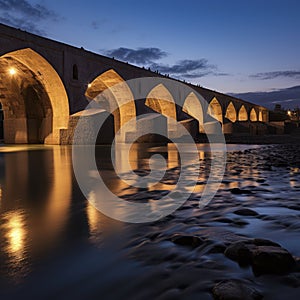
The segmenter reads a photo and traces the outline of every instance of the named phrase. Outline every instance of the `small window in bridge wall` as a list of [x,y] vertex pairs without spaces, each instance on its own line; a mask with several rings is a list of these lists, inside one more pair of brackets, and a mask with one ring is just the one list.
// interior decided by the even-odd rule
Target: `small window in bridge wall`
[[76,64],[74,64],[73,67],[73,78],[74,80],[78,80],[78,68]]

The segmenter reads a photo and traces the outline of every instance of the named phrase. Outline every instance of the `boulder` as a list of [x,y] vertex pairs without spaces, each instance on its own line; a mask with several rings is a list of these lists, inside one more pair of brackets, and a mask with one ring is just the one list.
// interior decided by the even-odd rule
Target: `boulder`
[[258,213],[250,209],[244,208],[240,209],[239,209],[235,211],[234,210],[234,214],[240,215],[243,216],[257,216],[258,214]]
[[204,241],[200,238],[195,236],[189,235],[180,235],[176,234],[178,235],[174,235],[171,240],[172,242],[179,245],[186,246],[190,247],[195,248],[203,244]]
[[283,274],[292,271],[296,264],[296,263],[292,255],[285,249],[280,247],[270,246],[258,246],[251,252],[252,256],[252,267],[255,274],[264,274],[268,273],[275,274]]
[[292,255],[285,249],[278,244],[268,240],[262,239],[254,239],[252,240],[241,241],[233,243],[227,247],[224,253],[228,258],[237,262],[242,266],[251,265],[253,270],[254,274],[258,275],[265,274],[281,274],[288,273],[292,271],[296,268],[296,262]]
[[243,241],[239,242],[237,242],[233,243],[226,248],[224,254],[229,258],[237,262],[241,265],[249,265],[251,262],[251,255],[250,246],[247,242]]
[[258,291],[239,280],[225,280],[218,283],[213,287],[212,292],[214,299],[219,300],[258,300],[263,298],[263,297]]

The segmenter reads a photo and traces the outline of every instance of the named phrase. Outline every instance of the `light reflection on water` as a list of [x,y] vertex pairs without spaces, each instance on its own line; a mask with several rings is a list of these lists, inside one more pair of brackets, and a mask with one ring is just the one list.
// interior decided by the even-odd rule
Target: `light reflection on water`
[[[67,244],[83,238],[88,240],[97,241],[105,229],[109,229],[120,225],[97,211],[81,194],[74,178],[71,161],[71,146],[36,146],[17,145],[15,146],[3,146],[0,151],[0,258],[2,262],[0,266],[0,287],[11,277],[14,281],[26,276],[43,256],[52,251]],[[167,165],[169,169],[178,167],[180,158],[174,146],[148,148],[144,145],[134,145],[131,150],[129,164],[123,156],[122,150],[115,153],[115,160],[118,171],[124,173],[128,172],[129,168],[140,170],[149,168],[149,159],[153,153],[161,153],[167,160]],[[113,171],[111,162],[108,158],[110,153],[109,149],[105,147],[98,147],[96,157],[100,160],[101,174],[110,189],[119,195],[133,194],[138,192],[137,188],[132,188],[121,182]],[[172,189],[174,182],[166,182],[152,186],[149,190],[165,190]],[[200,144],[199,160],[209,157],[209,147]],[[197,185],[195,192],[198,193],[202,192],[204,185]],[[207,174],[200,174],[199,180],[204,182],[207,178]],[[231,150],[243,150],[243,146],[235,145]]]
[[22,215],[18,211],[14,211],[16,212],[13,212],[9,215],[7,215],[7,223],[6,227],[7,231],[6,237],[8,241],[7,253],[8,252],[14,256],[16,260],[20,261],[22,259],[24,248],[24,243],[26,232],[23,227],[24,227],[24,219]]
[[5,237],[7,242],[6,252],[10,255],[11,260],[17,264],[21,263],[24,257],[25,245],[25,241],[27,232],[26,232],[24,224],[24,216],[20,210],[16,210],[6,214],[4,218],[5,222],[4,227],[6,231]]
[[51,249],[58,241],[68,218],[71,196],[72,180],[71,175],[70,152],[58,147],[41,147],[11,146],[9,147],[4,147],[4,153],[0,153],[1,169],[1,199],[0,216],[1,220],[0,227],[1,239],[0,254],[5,263],[1,265],[1,272],[12,278],[15,281],[19,281],[21,277],[26,276],[30,269],[29,265],[41,251]]

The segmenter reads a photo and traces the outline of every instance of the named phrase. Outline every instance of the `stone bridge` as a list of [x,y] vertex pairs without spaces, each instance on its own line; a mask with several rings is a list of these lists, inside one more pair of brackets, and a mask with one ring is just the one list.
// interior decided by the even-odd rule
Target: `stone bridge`
[[[72,143],[73,129],[87,104],[103,91],[114,86],[119,83],[123,83],[121,90],[111,94],[101,101],[102,109],[95,114],[109,111],[112,117],[103,134],[109,136],[115,133],[128,121],[149,112],[156,112],[159,117],[165,120],[166,128],[166,133],[170,138],[179,134],[169,120],[171,118],[183,124],[194,135],[204,132],[203,125],[206,125],[205,132],[217,122],[221,123],[224,133],[248,133],[257,134],[263,131],[264,126],[268,121],[268,109],[230,96],[189,84],[185,84],[187,88],[186,93],[180,95],[179,105],[175,105],[175,96],[165,82],[166,76],[141,68],[62,43],[32,34],[4,25],[0,24],[0,79],[1,129],[5,143],[44,143],[51,144]],[[125,83],[129,80],[144,77],[153,77],[157,79],[149,89],[143,99],[136,101],[130,86]],[[135,139],[137,128],[133,128],[126,135],[121,137],[119,141],[124,142]],[[126,105],[119,105],[119,97],[126,97]],[[153,126],[154,121],[145,119],[145,126]],[[197,95],[201,95],[208,103],[204,106]],[[168,80],[177,83],[175,79]],[[210,118],[204,117],[208,114]]]

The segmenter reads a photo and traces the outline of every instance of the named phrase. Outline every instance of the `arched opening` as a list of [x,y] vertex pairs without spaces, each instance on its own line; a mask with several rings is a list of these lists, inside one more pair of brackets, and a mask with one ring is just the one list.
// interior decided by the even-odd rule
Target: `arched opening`
[[229,119],[232,122],[236,122],[237,118],[237,115],[236,110],[232,102],[230,102],[228,106],[226,111],[225,118]]
[[147,96],[145,103],[145,105],[152,109],[153,110],[167,117],[168,130],[169,136],[176,132],[175,122],[174,124],[171,119],[173,119],[173,121],[177,121],[176,108],[175,103],[173,98],[169,91],[163,84],[159,84],[152,89]]
[[76,64],[74,64],[73,67],[73,78],[74,80],[78,80],[78,68]]
[[202,132],[203,130],[203,111],[202,106],[197,96],[192,92],[186,97],[182,110],[184,110],[183,111],[197,120],[198,120],[199,126],[199,132]]
[[247,121],[248,119],[248,115],[246,109],[244,105],[242,105],[239,111],[238,118],[239,121]]
[[4,122],[4,139],[5,143],[37,143],[60,144],[61,129],[66,129],[68,125],[69,115],[69,107],[67,95],[63,84],[59,76],[52,66],[40,55],[31,49],[27,48],[8,53],[0,57],[0,82],[1,100],[3,108]]
[[259,112],[259,121],[262,122],[263,120],[263,115],[261,109]]
[[264,109],[263,109],[259,112],[261,112],[261,116],[262,122],[266,122],[265,123],[269,122],[269,114],[268,110]]
[[27,143],[43,143],[45,138],[51,133],[51,126],[45,126],[47,127],[43,128],[43,120],[48,121],[50,125],[52,116],[52,110],[48,95],[44,92],[43,88],[40,89],[30,84],[28,86],[24,86],[21,94],[24,100],[24,104],[26,113],[27,127]]
[[223,119],[222,108],[219,102],[216,97],[214,97],[209,104],[208,111],[209,114],[214,118],[223,124]]
[[250,112],[250,121],[254,122],[257,121],[257,114],[254,108],[252,108]]
[[[124,126],[127,122],[136,117],[136,110],[134,100],[132,93],[130,89],[122,77],[114,70],[111,69],[98,76],[89,84],[85,94],[88,99],[92,100],[97,97],[97,103],[100,104],[101,109],[105,110],[113,114],[114,118],[114,129],[116,134],[120,128]],[[135,132],[137,128],[130,128],[130,132]],[[126,137],[122,136],[120,141],[125,141]]]

